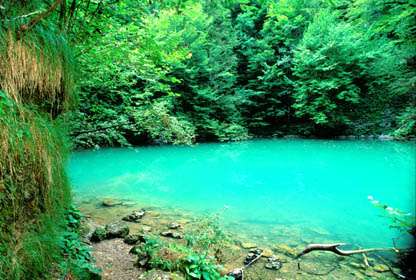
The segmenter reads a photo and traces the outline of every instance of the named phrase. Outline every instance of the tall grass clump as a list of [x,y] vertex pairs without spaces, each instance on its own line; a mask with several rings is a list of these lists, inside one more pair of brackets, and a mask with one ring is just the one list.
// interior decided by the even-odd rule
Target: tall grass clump
[[11,27],[0,29],[0,88],[7,92],[8,96],[18,103],[31,104],[35,104],[40,107],[40,110],[45,111],[55,117],[67,109],[72,100],[72,93],[74,85],[72,76],[74,64],[72,60],[71,52],[63,36],[53,34],[42,26],[37,27],[32,31],[23,35],[19,38],[16,27]]

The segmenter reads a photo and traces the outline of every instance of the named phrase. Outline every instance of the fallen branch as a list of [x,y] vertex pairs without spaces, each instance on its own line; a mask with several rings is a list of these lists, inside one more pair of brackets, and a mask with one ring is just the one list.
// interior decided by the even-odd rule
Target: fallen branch
[[313,251],[329,251],[341,256],[349,256],[355,254],[363,254],[371,252],[382,251],[393,251],[397,252],[399,251],[395,248],[371,248],[367,249],[347,250],[342,250],[337,247],[341,246],[346,245],[346,243],[336,243],[332,244],[311,244],[307,246],[304,250],[295,257],[296,259]]

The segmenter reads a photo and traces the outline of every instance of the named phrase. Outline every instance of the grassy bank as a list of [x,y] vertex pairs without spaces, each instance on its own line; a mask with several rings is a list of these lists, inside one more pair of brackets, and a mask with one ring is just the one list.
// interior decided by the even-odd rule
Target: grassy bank
[[61,252],[65,249],[64,237],[70,225],[67,218],[71,200],[70,189],[65,171],[66,160],[69,150],[63,118],[63,113],[69,108],[74,96],[71,67],[72,63],[71,54],[62,32],[57,32],[53,22],[47,20],[45,12],[40,13],[43,17],[41,23],[35,26],[34,22],[26,23],[27,18],[16,16],[40,7],[36,1],[32,3],[9,1],[2,6],[1,19],[5,25],[0,26],[0,247],[0,279],[45,279],[58,278],[63,270],[72,270],[64,265],[70,256]]

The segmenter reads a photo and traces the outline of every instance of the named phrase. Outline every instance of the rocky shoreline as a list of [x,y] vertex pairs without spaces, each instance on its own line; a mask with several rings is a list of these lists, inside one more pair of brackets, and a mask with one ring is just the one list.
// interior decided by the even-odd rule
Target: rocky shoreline
[[[85,214],[84,231],[85,241],[90,243],[93,248],[93,254],[97,262],[97,266],[101,268],[103,279],[113,279],[117,280],[130,279],[186,279],[177,271],[170,272],[146,266],[146,260],[134,251],[145,247],[148,241],[155,238],[162,240],[164,246],[186,246],[190,232],[197,230],[199,217],[194,217],[188,213],[178,211],[174,213],[168,209],[147,207],[128,200],[106,199],[96,199],[78,203],[78,207]],[[241,238],[234,233],[227,233],[227,241],[223,243],[219,258],[214,251],[213,256],[221,267],[221,275],[234,275],[234,279],[239,279],[237,271],[255,259],[244,271],[244,279],[248,280],[316,279],[395,279],[388,266],[369,256],[365,262],[363,256],[343,257],[323,252],[317,252],[302,259],[301,267],[295,257],[302,248],[302,244],[261,244],[254,240],[249,240]]]

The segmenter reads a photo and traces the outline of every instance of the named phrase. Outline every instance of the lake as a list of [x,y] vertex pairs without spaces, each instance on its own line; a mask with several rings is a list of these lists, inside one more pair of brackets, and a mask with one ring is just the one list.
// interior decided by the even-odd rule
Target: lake
[[383,216],[384,210],[375,207],[368,197],[372,197],[392,207],[411,213],[415,212],[415,143],[399,142],[335,140],[289,140],[257,140],[233,143],[200,144],[193,146],[162,146],[131,148],[116,148],[76,152],[72,154],[69,166],[69,172],[76,200],[109,197],[132,200],[149,207],[154,206],[181,210],[194,216],[221,213],[223,227],[246,238],[272,242],[300,243],[339,241],[363,247],[390,246],[394,237],[403,245],[408,241],[405,235],[389,228],[390,220]]

